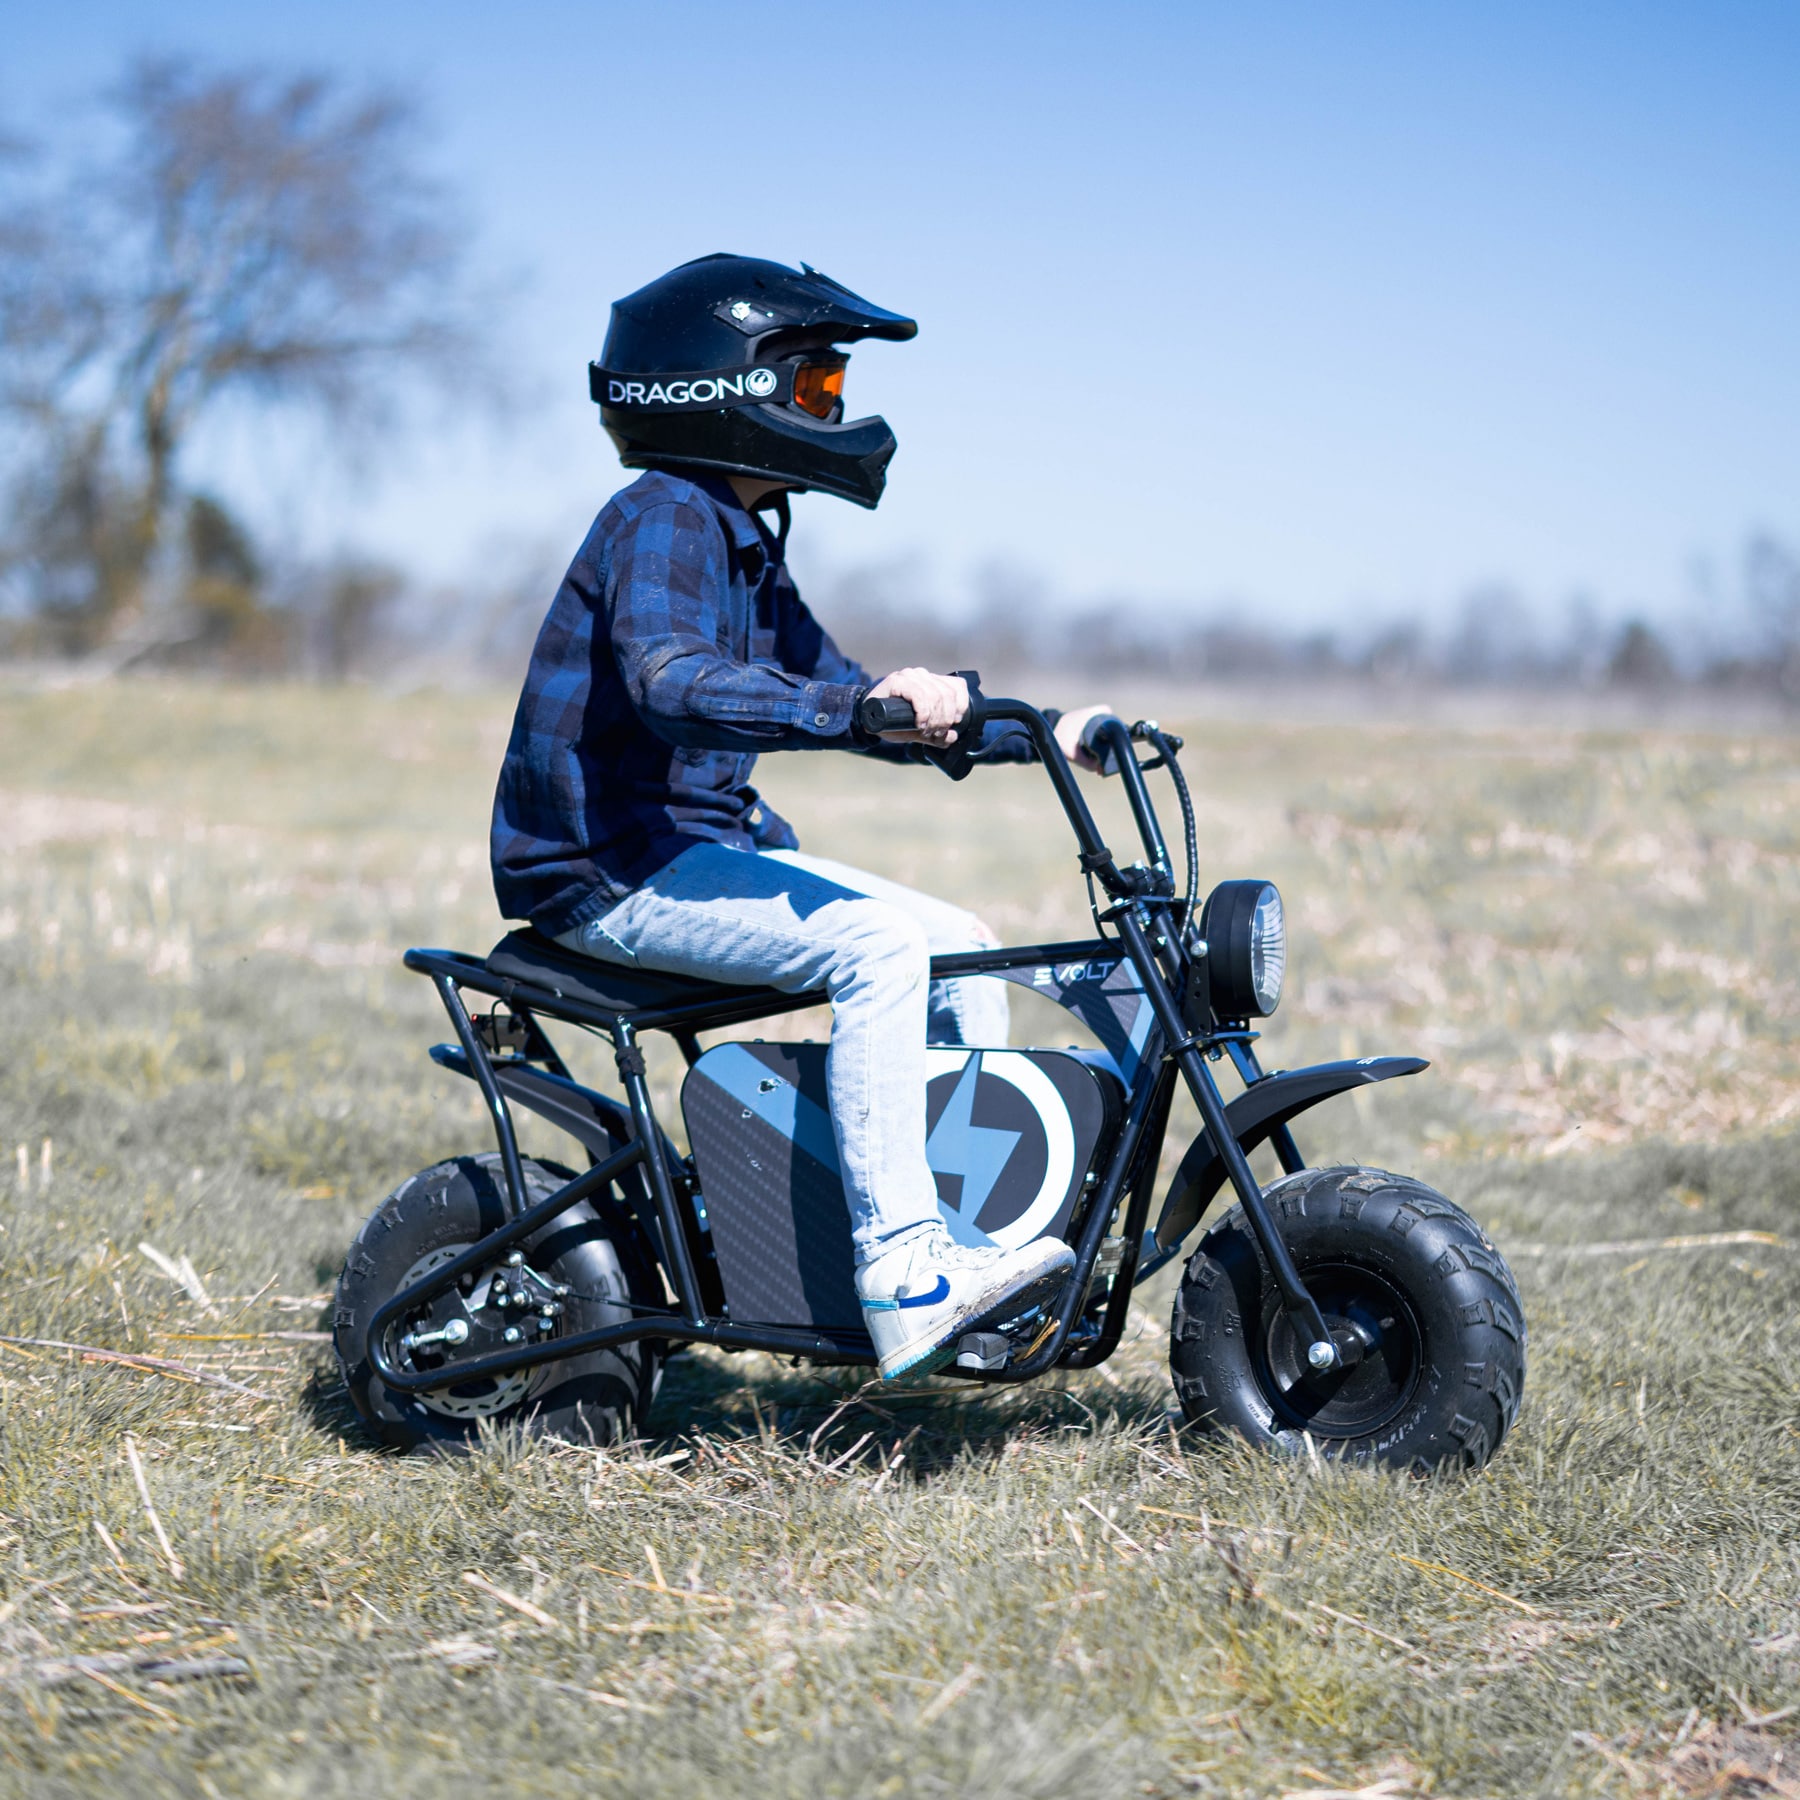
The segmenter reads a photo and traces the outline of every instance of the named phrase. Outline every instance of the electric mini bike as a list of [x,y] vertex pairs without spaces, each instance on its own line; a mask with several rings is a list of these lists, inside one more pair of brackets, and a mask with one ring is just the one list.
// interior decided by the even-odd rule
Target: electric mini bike
[[[928,1051],[928,1152],[947,1229],[961,1241],[1017,1245],[1053,1233],[1074,1247],[1075,1265],[1059,1295],[965,1334],[945,1375],[1008,1384],[1102,1363],[1119,1345],[1133,1289],[1179,1254],[1223,1189],[1235,1200],[1189,1254],[1173,1307],[1170,1374],[1187,1420],[1271,1446],[1419,1470],[1483,1465],[1510,1429],[1521,1400],[1527,1331],[1516,1285],[1503,1257],[1467,1213],[1416,1180],[1361,1166],[1307,1167],[1290,1124],[1325,1098],[1423,1070],[1423,1059],[1384,1055],[1265,1073],[1252,1025],[1277,1007],[1287,954],[1281,897],[1265,880],[1226,880],[1198,905],[1195,815],[1173,732],[1108,716],[1088,725],[1086,746],[1123,784],[1144,856],[1123,867],[1105,845],[1044,713],[1018,700],[983,698],[977,697],[959,740],[977,743],[987,720],[1010,720],[1028,732],[1072,828],[1096,923],[1092,939],[934,957],[934,977],[995,976],[1046,994],[1089,1027],[1096,1049],[941,1046]],[[403,960],[433,982],[456,1034],[432,1058],[480,1088],[498,1147],[420,1172],[379,1206],[351,1246],[335,1297],[334,1344],[353,1403],[373,1431],[394,1446],[454,1445],[490,1423],[599,1444],[633,1433],[654,1396],[665,1356],[686,1343],[851,1366],[877,1362],[855,1295],[849,1224],[826,1097],[825,1045],[699,1038],[821,1002],[823,995],[721,985],[601,963],[522,929],[483,956],[415,948]],[[680,1098],[691,1153],[679,1153],[654,1113],[640,1039],[668,1032],[688,1064]],[[547,1021],[596,1033],[613,1048],[621,1095],[580,1086],[550,1040]],[[512,1110],[523,1107],[565,1131],[588,1162],[580,1173],[520,1155]],[[1186,1084],[1203,1124],[1150,1218],[1176,1083]],[[1172,779],[1184,822],[1185,884],[1178,886],[1145,777],[1160,769]],[[864,699],[860,721],[871,733],[911,728],[906,702]],[[1247,1156],[1266,1143],[1284,1173],[1264,1189]],[[1243,1088],[1227,1101],[1213,1073],[1228,1064]]]

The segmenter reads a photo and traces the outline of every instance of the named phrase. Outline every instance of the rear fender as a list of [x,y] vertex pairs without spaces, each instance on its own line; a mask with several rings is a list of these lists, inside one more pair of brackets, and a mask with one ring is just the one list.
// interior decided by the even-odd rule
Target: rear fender
[[[523,1062],[491,1058],[489,1066],[502,1093],[511,1102],[532,1111],[577,1140],[595,1160],[604,1160],[632,1141],[631,1115],[624,1105],[569,1080]],[[669,1267],[657,1212],[640,1164],[617,1182],[665,1268]],[[474,1072],[459,1045],[434,1045],[429,1053],[439,1065],[473,1081]],[[672,1177],[680,1169],[681,1159],[664,1135],[660,1144]]]
[[[1230,1102],[1226,1109],[1227,1120],[1246,1154],[1264,1142],[1276,1129],[1321,1101],[1351,1089],[1418,1072],[1429,1066],[1427,1060],[1410,1057],[1373,1057],[1324,1064],[1267,1075]],[[1203,1130],[1190,1146],[1173,1179],[1153,1235],[1158,1250],[1168,1253],[1195,1227],[1226,1178],[1225,1167],[1209,1135]]]

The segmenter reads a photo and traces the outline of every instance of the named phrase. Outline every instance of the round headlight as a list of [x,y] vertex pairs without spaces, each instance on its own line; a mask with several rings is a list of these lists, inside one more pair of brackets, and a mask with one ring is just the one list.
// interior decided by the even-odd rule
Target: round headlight
[[1261,880],[1240,880],[1221,883],[1207,899],[1200,919],[1200,934],[1208,946],[1208,984],[1215,1016],[1222,1019],[1268,1016],[1279,1004],[1286,962],[1285,920],[1281,898],[1274,884]]
[[1252,981],[1258,1002],[1258,1012],[1264,1015],[1271,1014],[1279,1004],[1285,971],[1286,957],[1285,918],[1280,894],[1272,884],[1265,884],[1257,899],[1252,918],[1250,952]]

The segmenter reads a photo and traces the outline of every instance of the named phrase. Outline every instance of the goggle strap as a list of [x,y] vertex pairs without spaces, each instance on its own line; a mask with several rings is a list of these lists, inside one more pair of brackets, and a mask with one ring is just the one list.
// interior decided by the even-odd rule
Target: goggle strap
[[643,413],[675,413],[719,410],[723,408],[790,403],[793,395],[795,364],[759,365],[728,371],[665,372],[652,374],[604,369],[599,363],[589,363],[590,395],[595,404]]

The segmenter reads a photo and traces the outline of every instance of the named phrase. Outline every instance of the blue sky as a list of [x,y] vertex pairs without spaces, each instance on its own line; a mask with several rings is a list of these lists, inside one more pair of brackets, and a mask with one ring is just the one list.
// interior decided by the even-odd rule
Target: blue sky
[[331,67],[415,89],[433,126],[432,163],[467,198],[486,268],[516,279],[499,353],[538,398],[509,427],[419,428],[350,479],[319,480],[310,456],[241,429],[201,447],[199,466],[273,530],[318,547],[353,542],[446,577],[473,576],[527,544],[569,551],[619,474],[584,393],[610,300],[675,262],[719,247],[810,262],[922,323],[916,342],[859,352],[851,372],[853,411],[885,411],[902,443],[877,515],[814,497],[795,509],[802,566],[820,573],[905,557],[947,606],[992,562],[1034,569],[1070,604],[1119,594],[1198,611],[1231,602],[1271,621],[1346,625],[1403,609],[1447,615],[1479,583],[1510,582],[1545,615],[1584,593],[1603,611],[1673,616],[1709,590],[1728,594],[1743,538],[1759,526],[1800,541],[1800,9],[1789,4],[1084,6],[594,4],[310,0],[302,7],[67,0],[12,12],[0,75],[0,117],[65,130],[78,102],[144,49]]

